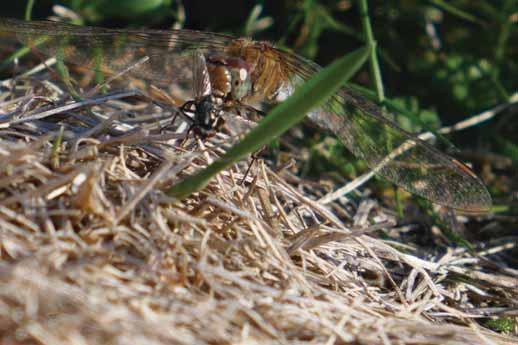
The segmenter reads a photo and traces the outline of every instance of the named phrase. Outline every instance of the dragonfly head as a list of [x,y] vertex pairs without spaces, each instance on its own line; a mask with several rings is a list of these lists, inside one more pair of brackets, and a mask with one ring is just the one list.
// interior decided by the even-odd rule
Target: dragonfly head
[[233,56],[213,55],[207,57],[207,66],[209,74],[213,93],[218,92],[224,96],[233,100],[240,101],[251,94],[252,88],[250,69],[250,65],[242,58]]

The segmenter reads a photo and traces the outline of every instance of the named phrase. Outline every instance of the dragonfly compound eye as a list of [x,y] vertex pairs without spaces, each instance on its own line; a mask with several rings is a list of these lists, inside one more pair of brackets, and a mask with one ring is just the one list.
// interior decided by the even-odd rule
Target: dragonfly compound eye
[[240,100],[250,94],[251,88],[250,75],[246,68],[241,67],[239,68],[231,68],[231,93],[232,97],[236,100]]

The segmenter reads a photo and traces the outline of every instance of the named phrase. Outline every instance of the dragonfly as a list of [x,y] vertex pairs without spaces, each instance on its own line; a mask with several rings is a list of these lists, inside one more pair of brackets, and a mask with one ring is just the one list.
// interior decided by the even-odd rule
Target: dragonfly
[[[209,32],[187,30],[113,29],[78,26],[59,22],[43,21],[24,21],[0,18],[0,37],[7,36],[13,37],[26,46],[46,56],[57,56],[67,63],[97,72],[112,73],[126,71],[130,76],[150,81],[158,87],[183,86],[193,89],[193,99],[182,106],[183,111],[191,115],[194,131],[205,136],[222,125],[221,112],[261,104],[277,104],[291,95],[296,89],[321,70],[319,64],[286,50],[275,47],[268,42]],[[363,160],[375,173],[408,191],[436,203],[462,212],[479,214],[488,212],[491,206],[491,198],[484,184],[466,165],[443,153],[414,135],[402,129],[385,115],[382,108],[345,85],[338,90],[325,104],[307,114],[308,118],[318,126],[333,133],[358,158]],[[144,58],[146,63],[138,64]]]

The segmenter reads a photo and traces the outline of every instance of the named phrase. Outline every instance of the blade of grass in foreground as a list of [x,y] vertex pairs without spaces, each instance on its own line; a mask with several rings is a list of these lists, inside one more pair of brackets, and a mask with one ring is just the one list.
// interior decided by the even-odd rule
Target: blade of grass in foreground
[[167,193],[171,196],[181,199],[205,187],[212,177],[268,143],[302,120],[311,109],[322,104],[338,90],[342,85],[346,83],[365,62],[370,52],[371,46],[365,46],[341,58],[322,70],[301,87],[295,91],[293,95],[277,106],[241,141],[228,150],[226,154],[203,170],[196,174],[188,177],[171,188]]

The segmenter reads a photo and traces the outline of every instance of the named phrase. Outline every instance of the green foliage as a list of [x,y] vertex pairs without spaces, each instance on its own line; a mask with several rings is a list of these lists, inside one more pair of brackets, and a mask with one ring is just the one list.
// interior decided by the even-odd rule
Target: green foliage
[[281,44],[285,45],[290,35],[298,35],[294,43],[299,53],[310,58],[314,58],[319,50],[319,41],[322,35],[325,31],[329,31],[341,33],[359,38],[363,35],[357,32],[352,28],[336,19],[333,12],[336,12],[336,8],[331,8],[334,7],[314,0],[305,0],[292,3],[294,4],[287,3],[290,11],[290,16],[289,25],[282,38]]
[[339,174],[348,178],[353,178],[359,176],[359,171],[363,171],[367,169],[365,162],[358,160],[354,160],[351,154],[344,146],[341,142],[336,139],[323,140],[322,135],[317,135],[312,141],[309,160],[305,164],[303,168],[304,174],[315,178],[324,175]]
[[[482,59],[468,55],[457,54],[453,53],[446,58],[441,60],[435,59],[425,59],[416,61],[416,68],[422,69],[420,71],[434,74],[432,81],[432,86],[438,90],[445,90],[454,102],[467,108],[475,110],[482,107],[489,107],[499,101],[505,101],[508,97],[507,93],[503,87],[494,80],[494,76],[497,72],[497,68],[486,59]],[[478,98],[472,95],[484,95],[484,97]]]
[[441,124],[437,112],[432,110],[422,108],[419,103],[418,99],[415,97],[407,97],[403,98],[396,98],[391,101],[392,102],[391,107],[399,111],[393,113],[396,115],[394,119],[400,127],[408,131],[417,133],[430,130],[433,131],[439,129]]
[[[410,1],[370,2],[369,17],[381,56],[381,70],[390,95],[407,95],[386,99],[383,103],[401,127],[412,132],[437,131],[442,124],[450,125],[508,101],[511,94],[518,89],[518,59],[516,17],[518,6],[517,1],[482,1],[472,2],[460,0],[448,1],[411,2]],[[516,181],[518,142],[515,138],[518,131],[517,116],[503,114],[495,121],[460,132],[452,140],[459,148],[480,153],[481,158],[488,152],[499,154],[513,159],[514,169],[499,172],[509,176],[509,181]],[[329,27],[316,26],[313,35],[305,35],[313,46],[311,52],[330,52],[328,45],[334,45],[335,50],[346,49],[352,42],[363,37],[358,14],[354,7],[341,11],[326,1],[312,1],[312,6],[324,6],[334,19],[353,28],[352,32],[341,32],[341,37]],[[304,23],[289,28],[297,39],[302,36],[308,25]],[[502,189],[491,189],[496,197],[517,189],[515,184]],[[375,93],[367,91],[367,97],[374,101],[377,97]],[[375,80],[371,72],[370,88],[374,88]],[[307,171],[325,171],[325,168],[311,168]],[[450,148],[451,144],[443,138],[439,139]],[[321,160],[314,159],[315,164],[326,164]],[[294,13],[293,21],[301,20]],[[342,160],[331,158],[336,163]]]
[[153,21],[159,21],[172,14],[171,6],[173,0],[126,0],[122,1],[102,0],[63,0],[63,4],[69,7],[78,13],[84,18],[91,22],[97,22],[112,17],[126,19]]
[[516,325],[516,321],[514,318],[508,317],[503,317],[505,318],[501,318],[489,320],[485,322],[485,325],[489,328],[495,331],[499,332],[508,333],[512,333],[514,330]]

